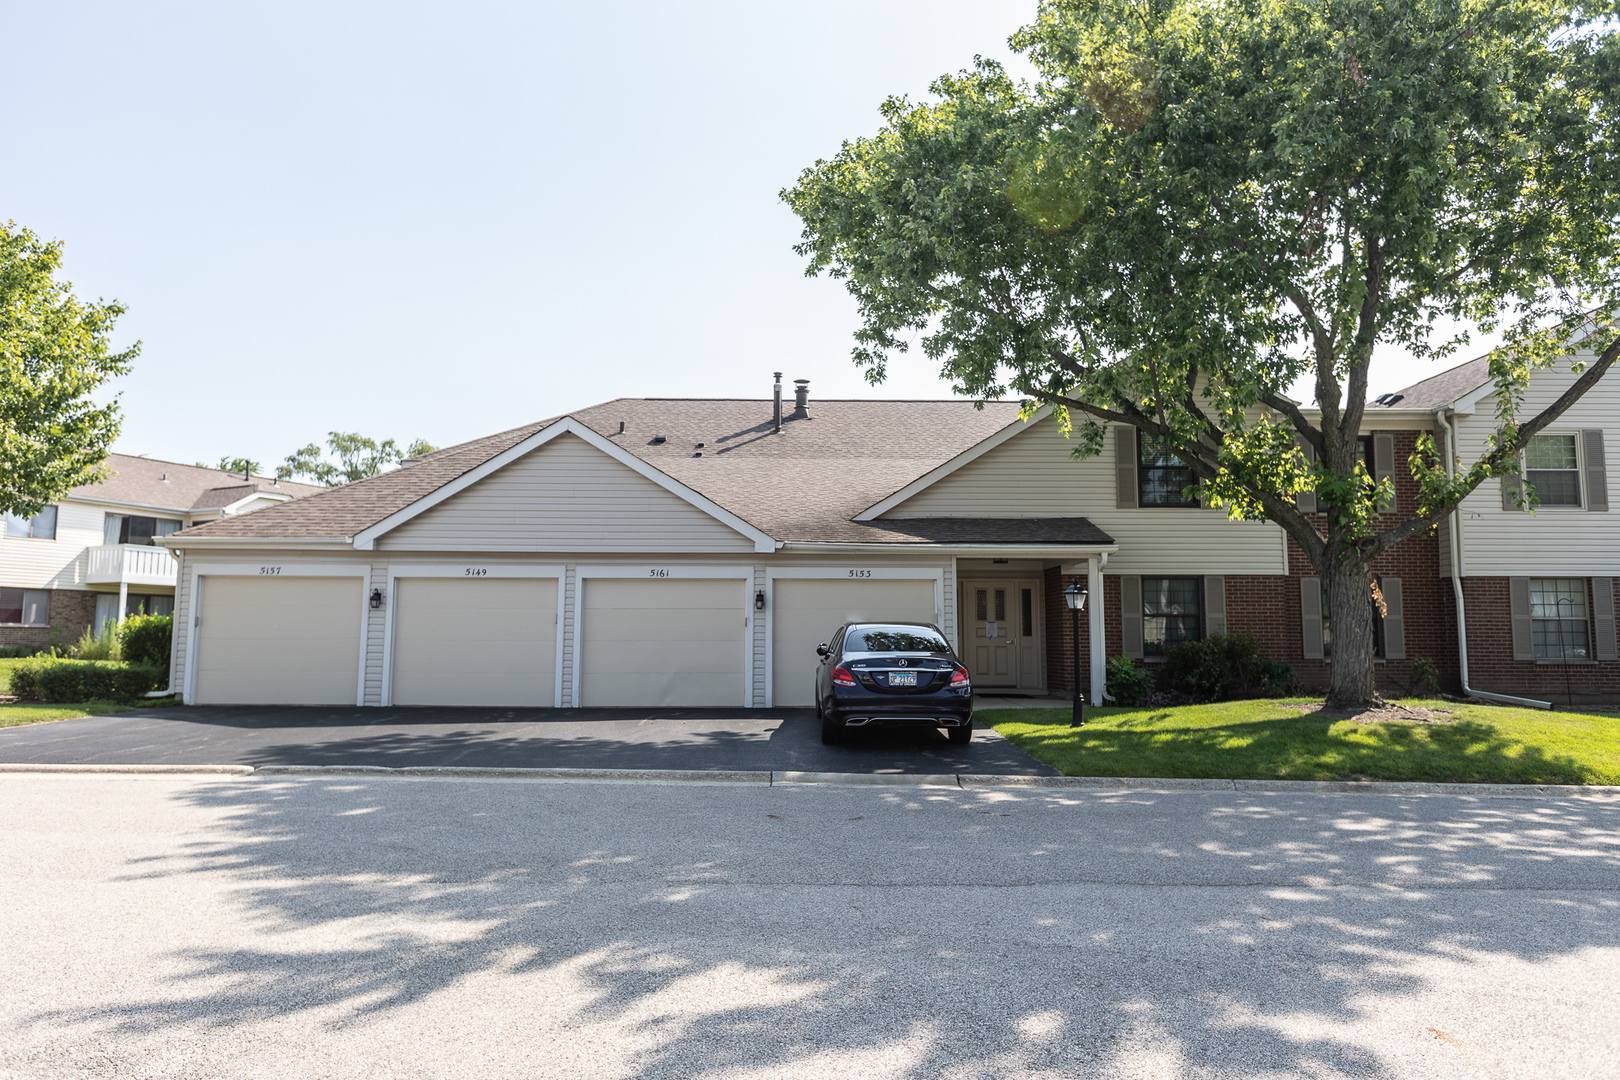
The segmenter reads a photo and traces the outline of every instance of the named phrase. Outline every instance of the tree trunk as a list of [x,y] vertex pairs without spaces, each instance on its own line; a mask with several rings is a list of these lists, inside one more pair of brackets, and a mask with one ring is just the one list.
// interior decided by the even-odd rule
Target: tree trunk
[[1374,671],[1374,621],[1376,617],[1368,572],[1363,567],[1344,564],[1330,557],[1328,566],[1318,567],[1327,602],[1331,640],[1330,686],[1326,701],[1329,706],[1342,707],[1367,705],[1376,699]]

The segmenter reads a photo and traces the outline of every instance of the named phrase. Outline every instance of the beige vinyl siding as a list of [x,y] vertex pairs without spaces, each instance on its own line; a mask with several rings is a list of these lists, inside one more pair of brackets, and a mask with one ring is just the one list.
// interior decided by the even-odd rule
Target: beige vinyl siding
[[1083,516],[1113,537],[1120,550],[1109,559],[1108,573],[1133,574],[1173,571],[1186,574],[1269,574],[1286,572],[1286,551],[1283,531],[1270,523],[1230,522],[1221,510],[1198,508],[1118,509],[1115,478],[1114,439],[1105,439],[1100,455],[1078,462],[1068,456],[1074,447],[1048,418],[1042,420],[887,512],[883,517],[1048,517]]
[[573,700],[578,668],[577,627],[577,600],[579,593],[579,580],[576,564],[570,563],[565,566],[564,587],[564,609],[561,615],[561,631],[564,635],[563,642],[561,684],[561,701],[566,704]]
[[[1584,508],[1540,508],[1535,514],[1503,510],[1500,482],[1492,480],[1483,484],[1460,505],[1463,576],[1620,576],[1620,510],[1590,511]],[[1611,372],[1545,430],[1549,433],[1574,433],[1593,428],[1604,430],[1610,503],[1613,507],[1620,457],[1620,375]],[[1461,462],[1465,469],[1485,452],[1487,439],[1497,429],[1493,397],[1484,397],[1473,414],[1456,417]],[[1528,419],[1557,398],[1575,379],[1565,368],[1533,374],[1519,416]]]
[[370,706],[382,704],[383,660],[385,636],[389,614],[389,606],[394,600],[388,596],[388,566],[384,563],[376,563],[371,566],[365,592],[368,604],[372,590],[380,590],[386,599],[383,608],[368,608],[363,704]]
[[749,631],[751,635],[751,650],[752,681],[751,704],[756,707],[765,706],[766,639],[766,620],[764,614],[753,607],[752,596],[766,589],[767,569],[764,565],[756,565],[749,593]]
[[170,676],[170,686],[182,690],[188,650],[193,638],[192,613],[192,593],[186,556],[183,551],[178,551],[178,574],[172,625]]
[[56,539],[48,540],[4,536],[0,528],[0,583],[8,587],[55,589],[82,587],[87,569],[86,547],[102,545],[105,537],[105,515],[112,509],[64,500],[53,504],[58,507]]
[[565,433],[390,532],[378,544],[389,550],[631,552],[752,552],[754,543],[695,507],[571,434]]

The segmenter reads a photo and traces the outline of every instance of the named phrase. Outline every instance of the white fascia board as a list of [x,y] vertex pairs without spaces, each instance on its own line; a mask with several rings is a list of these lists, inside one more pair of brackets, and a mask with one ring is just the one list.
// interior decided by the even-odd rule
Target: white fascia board
[[1023,431],[1051,415],[1051,406],[1042,406],[1026,420],[1016,420],[962,453],[944,463],[859,513],[852,520],[859,522],[872,521],[947,476],[1001,445]]
[[73,495],[55,501],[58,505],[71,502],[134,511],[154,512],[184,516],[196,512],[190,508],[175,507],[152,504],[143,504],[126,501],[108,499],[91,496]]
[[[256,492],[219,508],[224,515],[234,515],[237,509],[247,503],[261,499],[269,499],[275,502],[282,502],[291,501],[292,496],[281,493]],[[205,510],[217,508],[200,508]]]
[[948,555],[960,557],[998,557],[1071,558],[1110,554],[1119,551],[1118,545],[945,544],[923,543],[866,543],[844,542],[787,541],[782,544],[783,553],[894,555]]
[[376,542],[383,535],[487,477],[496,471],[565,433],[573,434],[598,450],[753,541],[757,553],[774,552],[779,545],[775,539],[751,524],[603,437],[588,426],[570,416],[562,418],[514,446],[355,535],[353,542],[356,550],[374,550]]
[[172,550],[268,549],[289,550],[348,548],[352,541],[347,537],[281,538],[268,536],[256,537],[181,537],[172,535],[158,538],[162,546]]

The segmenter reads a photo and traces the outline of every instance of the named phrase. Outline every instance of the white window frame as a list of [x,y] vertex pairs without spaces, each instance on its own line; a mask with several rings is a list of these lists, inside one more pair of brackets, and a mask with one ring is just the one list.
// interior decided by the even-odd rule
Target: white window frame
[[[1560,429],[1539,431],[1532,439],[1551,436],[1573,439],[1575,451],[1575,462],[1576,486],[1578,501],[1575,505],[1538,503],[1535,509],[1539,511],[1583,511],[1587,509],[1588,499],[1586,488],[1584,439],[1580,430],[1571,431]],[[1522,484],[1534,487],[1529,475],[1528,444],[1520,455],[1520,479]]]
[[194,703],[201,609],[207,578],[211,576],[258,577],[261,567],[279,566],[281,577],[356,577],[362,580],[361,601],[359,605],[360,639],[355,704],[356,708],[364,706],[366,663],[369,647],[369,599],[370,565],[334,563],[300,563],[295,560],[264,558],[245,563],[201,563],[189,568],[189,600],[185,632],[187,648],[181,700],[188,706]]
[[579,565],[574,568],[576,584],[573,611],[569,707],[580,708],[581,675],[579,661],[584,634],[583,607],[584,582],[591,577],[633,580],[738,579],[742,590],[742,612],[746,618],[743,639],[744,687],[740,708],[752,707],[754,686],[753,645],[754,616],[753,601],[755,568],[752,564],[684,565],[677,563],[614,564]]
[[[56,542],[61,525],[61,504],[51,503],[41,510],[42,515],[46,509],[54,511],[53,528],[52,537],[37,537],[32,535],[33,522],[39,515],[37,514],[27,518],[12,514],[0,515],[0,541]],[[29,522],[30,528],[30,536],[13,536],[5,528],[5,519],[14,517]]]
[[482,570],[477,578],[524,579],[557,578],[557,590],[553,707],[562,708],[563,634],[566,597],[566,567],[561,564],[509,564],[470,561],[454,563],[410,564],[388,566],[386,596],[387,608],[385,612],[380,707],[392,707],[392,692],[397,603],[399,593],[398,578],[472,579],[469,570]]
[[[54,590],[46,588],[37,588],[21,586],[5,586],[5,588],[16,588],[22,595],[19,612],[22,621],[14,623],[0,623],[0,626],[37,629],[50,627],[50,610],[52,606],[52,594]],[[45,597],[46,622],[28,622],[26,618],[28,607],[28,593],[43,593]]]
[[953,628],[945,626],[944,585],[946,570],[942,567],[884,567],[853,563],[843,563],[834,565],[770,568],[766,570],[765,653],[765,708],[774,708],[773,664],[774,660],[774,640],[775,582],[780,579],[797,580],[932,580],[934,584],[935,621],[948,640],[954,640]]

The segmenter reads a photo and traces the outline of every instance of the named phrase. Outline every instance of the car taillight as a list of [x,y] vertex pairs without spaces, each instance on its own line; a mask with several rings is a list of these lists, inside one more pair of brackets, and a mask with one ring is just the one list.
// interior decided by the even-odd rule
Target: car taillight
[[950,681],[950,687],[961,689],[965,689],[970,687],[970,678],[969,673],[965,667],[957,666],[953,672]]
[[852,687],[857,685],[856,679],[846,667],[840,665],[835,667],[832,676],[832,680],[835,685],[846,686]]

